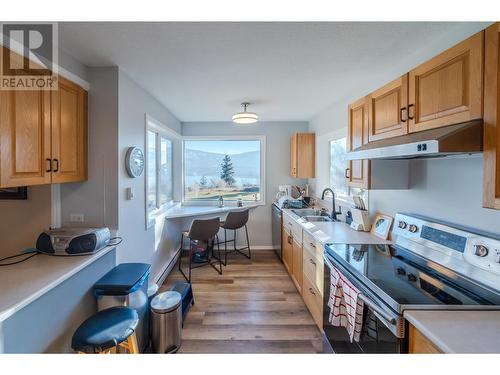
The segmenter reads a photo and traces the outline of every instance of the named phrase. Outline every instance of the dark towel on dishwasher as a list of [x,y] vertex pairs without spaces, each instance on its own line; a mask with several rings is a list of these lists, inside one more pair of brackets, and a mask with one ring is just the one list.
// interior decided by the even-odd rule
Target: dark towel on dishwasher
[[378,328],[377,319],[375,315],[370,309],[366,309],[365,311],[364,322],[362,331],[362,335],[366,338],[369,338],[378,341]]

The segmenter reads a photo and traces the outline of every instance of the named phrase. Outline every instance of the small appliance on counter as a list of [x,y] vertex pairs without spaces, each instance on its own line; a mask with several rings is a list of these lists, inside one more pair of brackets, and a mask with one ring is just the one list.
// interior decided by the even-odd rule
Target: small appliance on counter
[[55,255],[67,255],[65,256],[92,254],[97,252],[107,246],[110,240],[110,231],[106,226],[101,228],[61,228],[44,231],[39,236],[36,243],[36,249],[40,252]]

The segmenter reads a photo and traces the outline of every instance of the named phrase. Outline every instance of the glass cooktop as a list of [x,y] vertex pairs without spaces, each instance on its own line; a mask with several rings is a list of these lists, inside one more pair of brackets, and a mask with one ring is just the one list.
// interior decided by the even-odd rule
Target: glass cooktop
[[355,278],[371,291],[398,310],[402,310],[401,306],[411,306],[448,305],[461,306],[484,305],[500,305],[500,296],[482,288],[455,274],[446,275],[436,270],[430,262],[414,254],[403,248],[385,245],[344,245],[330,244],[325,247],[326,254],[333,265],[342,273],[351,273],[345,276],[349,279]]

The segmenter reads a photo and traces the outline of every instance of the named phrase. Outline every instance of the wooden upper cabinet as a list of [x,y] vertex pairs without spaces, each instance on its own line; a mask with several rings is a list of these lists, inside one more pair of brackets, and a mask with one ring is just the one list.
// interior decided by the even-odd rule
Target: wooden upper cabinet
[[50,135],[51,130],[50,91],[0,91],[0,102],[0,183],[0,187],[15,187],[51,183],[50,167],[51,154]]
[[368,141],[375,141],[381,139],[407,134],[408,130],[407,122],[408,118],[407,113],[408,85],[408,74],[405,75],[393,81],[381,88],[370,94],[368,98],[369,111],[368,132]]
[[315,133],[294,133],[291,138],[291,144],[290,148],[291,152],[291,168],[290,172],[292,177],[297,178],[315,178],[315,170],[316,166],[315,159],[316,158],[315,151]]
[[409,72],[408,116],[409,120],[409,132],[416,132],[463,122],[482,117],[483,104],[482,100],[483,86],[483,54],[484,32],[480,32],[444,52]]
[[[363,98],[353,103],[348,106],[348,128],[347,151],[351,151],[367,143],[368,137],[368,102],[367,98]],[[365,160],[351,160],[348,164],[348,169],[346,172],[346,177],[350,186],[360,188],[368,188],[369,182],[369,161]]]
[[60,77],[58,90],[52,91],[52,172],[53,170],[52,182],[59,183],[85,180],[87,176],[87,92],[77,85]]
[[500,209],[500,23],[496,23],[486,29],[485,36],[485,59],[484,104],[484,150],[483,154],[484,166],[483,197],[483,206],[489,208]]

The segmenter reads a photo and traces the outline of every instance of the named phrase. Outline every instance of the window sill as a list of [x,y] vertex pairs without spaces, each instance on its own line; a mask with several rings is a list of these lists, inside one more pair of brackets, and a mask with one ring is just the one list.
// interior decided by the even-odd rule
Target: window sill
[[244,204],[243,207],[240,207],[235,204],[233,205],[226,205],[223,207],[219,207],[216,205],[197,205],[189,204],[187,205],[179,203],[167,211],[164,216],[165,219],[171,219],[187,217],[210,215],[227,213],[227,212],[235,210],[242,210],[246,208],[252,209],[264,205],[264,202],[251,202],[253,203]]

